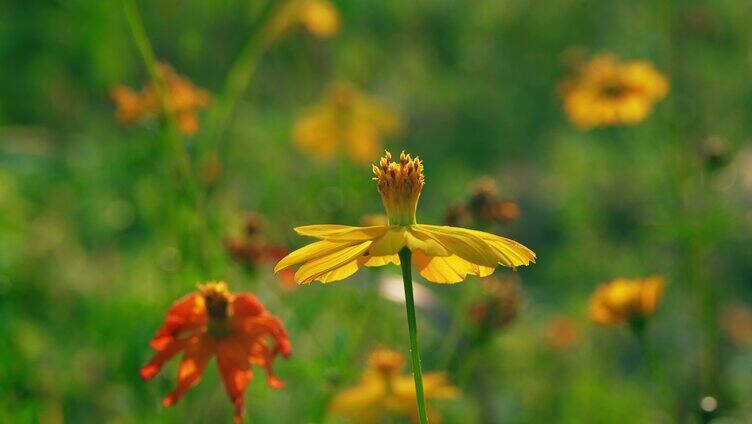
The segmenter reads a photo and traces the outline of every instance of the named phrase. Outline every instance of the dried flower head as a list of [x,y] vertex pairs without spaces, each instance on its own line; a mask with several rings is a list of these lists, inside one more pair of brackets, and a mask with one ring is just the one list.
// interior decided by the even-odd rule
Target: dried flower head
[[[249,212],[244,215],[243,220],[243,231],[240,235],[229,237],[225,240],[225,247],[234,260],[252,269],[264,264],[274,264],[289,253],[288,249],[284,246],[273,244],[268,240],[263,231],[263,217],[256,213]],[[296,286],[294,280],[292,270],[290,270],[276,274],[286,288],[292,288]]]
[[569,316],[562,315],[553,318],[549,320],[545,328],[545,340],[548,345],[554,349],[562,351],[568,350],[581,342],[582,338],[582,329],[576,320]]
[[483,280],[482,284],[485,297],[471,305],[470,314],[474,322],[485,330],[496,329],[500,330],[505,328],[513,322],[517,316],[521,307],[523,298],[518,278],[516,276],[508,275],[501,279],[493,277],[489,277]]
[[489,177],[482,177],[473,183],[469,196],[464,203],[455,203],[451,205],[445,217],[445,223],[448,225],[471,225],[475,223],[484,224],[503,223],[515,220],[519,217],[520,212],[519,206],[513,201],[499,197],[498,189],[495,180]]
[[739,346],[748,346],[752,345],[752,309],[746,305],[735,303],[729,303],[723,306],[721,317],[721,329],[728,340],[733,344]]

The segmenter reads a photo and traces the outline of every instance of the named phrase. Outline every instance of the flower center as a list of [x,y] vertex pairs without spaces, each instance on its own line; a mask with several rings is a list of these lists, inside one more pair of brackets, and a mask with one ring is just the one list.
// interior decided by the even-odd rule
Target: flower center
[[614,99],[621,98],[634,90],[627,85],[619,81],[611,81],[603,85],[600,90],[602,95],[609,98]]
[[395,351],[384,349],[378,349],[370,355],[368,363],[371,368],[376,370],[385,377],[391,377],[397,374],[402,368],[404,361],[403,355],[400,353]]
[[406,226],[416,223],[416,210],[419,197],[425,182],[423,162],[417,157],[414,159],[403,151],[400,155],[398,163],[393,160],[390,152],[386,151],[385,156],[380,159],[379,165],[373,165],[374,179],[377,183],[377,187],[382,199],[390,225]]
[[231,295],[225,282],[210,282],[205,284],[199,285],[199,291],[203,297],[208,317],[207,331],[210,336],[216,339],[224,338],[230,334],[231,327],[229,318],[231,313],[230,308]]

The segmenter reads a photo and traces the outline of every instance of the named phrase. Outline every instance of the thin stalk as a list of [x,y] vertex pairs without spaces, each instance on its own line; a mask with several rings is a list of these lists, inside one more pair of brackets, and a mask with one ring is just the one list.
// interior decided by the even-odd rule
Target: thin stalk
[[428,424],[423,386],[420,354],[418,346],[416,317],[412,284],[411,265],[411,251],[405,246],[399,253],[405,292],[405,299],[408,327],[410,338],[410,349],[415,386],[419,420],[420,424]]
[[132,39],[135,44],[150,77],[154,84],[156,96],[160,107],[167,132],[166,143],[166,149],[173,160],[178,179],[183,183],[188,183],[190,176],[190,164],[182,148],[181,138],[178,131],[174,115],[166,96],[166,84],[157,69],[158,63],[150,42],[147,36],[139,13],[134,0],[123,0],[122,3],[125,17],[131,32]]
[[653,386],[652,388],[657,401],[662,407],[666,407],[669,412],[670,406],[666,404],[667,400],[665,397],[663,375],[652,345],[648,337],[646,329],[647,323],[646,318],[635,318],[630,323],[630,327],[638,342],[643,356],[646,370]]
[[153,82],[162,117],[165,132],[163,136],[165,140],[165,159],[167,163],[167,169],[172,169],[175,174],[176,192],[180,194],[184,194],[187,202],[193,208],[197,218],[195,224],[196,241],[192,243],[198,257],[200,265],[204,268],[208,268],[208,260],[203,249],[208,244],[206,239],[204,218],[205,210],[205,197],[193,176],[190,159],[183,145],[183,140],[178,129],[174,114],[167,98],[165,82],[158,70],[158,63],[154,52],[143,25],[142,20],[134,0],[121,0],[125,17],[131,32],[132,39]]
[[229,126],[237,103],[246,91],[261,59],[269,48],[279,37],[279,14],[284,12],[288,0],[277,3],[270,12],[266,13],[265,21],[259,29],[251,34],[242,47],[238,55],[233,62],[225,78],[224,87],[207,119],[207,129],[203,148],[208,150],[207,142],[218,146]]

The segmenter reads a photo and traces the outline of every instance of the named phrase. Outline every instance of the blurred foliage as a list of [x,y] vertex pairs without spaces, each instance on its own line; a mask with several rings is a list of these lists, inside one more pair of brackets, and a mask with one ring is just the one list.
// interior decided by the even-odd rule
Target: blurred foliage
[[[474,181],[485,175],[497,181],[500,196],[519,204],[519,217],[490,228],[534,248],[539,263],[518,272],[524,297],[514,320],[479,344],[470,306],[486,294],[477,278],[453,286],[424,285],[433,300],[418,315],[426,371],[444,370],[463,393],[459,399],[439,402],[445,422],[748,422],[752,420],[752,356],[750,319],[724,312],[729,304],[748,309],[752,304],[750,246],[752,239],[752,146],[749,18],[752,4],[744,1],[558,0],[546,4],[517,0],[334,1],[342,20],[337,37],[321,40],[296,27],[263,55],[225,133],[202,151],[201,135],[180,138],[201,191],[195,198],[174,174],[159,119],[126,128],[118,123],[108,90],[119,84],[141,88],[149,79],[118,2],[83,0],[8,0],[0,10],[0,253],[0,422],[230,422],[232,410],[213,366],[177,406],[165,409],[159,401],[175,383],[175,363],[149,384],[139,380],[138,369],[151,354],[147,344],[170,303],[208,279],[226,279],[234,291],[251,291],[286,324],[293,344],[293,357],[275,364],[287,387],[271,391],[257,375],[247,394],[247,414],[252,422],[338,422],[326,412],[333,394],[355,383],[373,347],[382,346],[408,352],[403,306],[379,294],[380,281],[399,273],[396,267],[363,271],[345,282],[290,289],[276,280],[269,266],[247,267],[224,251],[224,240],[239,229],[245,211],[264,215],[266,238],[292,248],[305,243],[290,228],[317,221],[357,225],[362,215],[383,210],[368,168],[340,158],[330,162],[313,161],[290,143],[294,121],[336,81],[350,81],[394,110],[404,125],[400,134],[383,141],[388,148],[418,154],[425,160],[427,181],[418,217],[421,222],[441,224],[451,204],[468,198]],[[274,1],[183,2],[158,0],[137,3],[156,55],[199,86],[219,96],[237,54],[269,17]],[[565,120],[556,91],[575,58],[604,52],[649,61],[669,78],[670,93],[640,125],[580,131]],[[587,322],[587,299],[599,282],[659,274],[668,281],[663,300],[647,329],[660,379],[647,370],[646,354],[629,330],[600,327]],[[572,343],[551,342],[551,331],[561,332],[560,316],[567,316]],[[718,402],[714,409],[703,412],[699,401],[709,395]]]

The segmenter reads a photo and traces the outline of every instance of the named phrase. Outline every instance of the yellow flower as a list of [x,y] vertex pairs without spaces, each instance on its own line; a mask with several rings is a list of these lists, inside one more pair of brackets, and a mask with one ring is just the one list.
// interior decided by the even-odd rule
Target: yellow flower
[[[416,395],[412,376],[399,374],[404,362],[403,355],[398,352],[384,349],[377,349],[370,356],[367,369],[363,373],[358,384],[337,394],[330,405],[331,412],[348,418],[355,422],[362,423],[372,423],[383,417],[394,415],[408,417],[414,422],[418,422],[418,412],[416,404]],[[457,389],[448,383],[444,373],[428,373],[423,376],[425,398],[429,400],[436,399],[449,399],[456,398],[459,393]],[[436,424],[441,422],[441,417],[435,409],[428,408],[429,422]]]
[[636,319],[641,319],[653,314],[663,294],[665,282],[662,277],[655,276],[642,279],[627,279],[619,278],[607,284],[601,284],[589,300],[589,315],[591,320],[597,323],[611,325],[620,325],[629,323]]
[[416,223],[416,208],[424,182],[423,165],[419,158],[414,159],[408,154],[402,153],[397,161],[392,160],[391,153],[387,152],[377,165],[373,166],[374,179],[386,210],[389,224],[364,227],[353,227],[341,225],[313,225],[294,228],[298,234],[314,237],[321,240],[290,253],[277,264],[275,272],[297,264],[302,264],[295,274],[295,280],[300,284],[309,283],[316,280],[326,283],[341,280],[353,274],[362,266],[380,266],[388,264],[400,264],[398,253],[405,247],[411,251],[411,260],[424,278],[435,283],[456,283],[465,279],[467,275],[487,276],[492,273],[497,265],[512,267],[527,265],[535,261],[536,256],[531,250],[512,240],[488,233],[463,228],[420,224]]
[[329,87],[324,100],[310,108],[294,125],[292,137],[295,144],[300,150],[320,159],[328,159],[343,151],[357,163],[366,164],[374,157],[381,148],[381,137],[396,134],[400,128],[399,119],[389,109],[358,90],[354,85],[347,83],[336,83]]
[[562,86],[564,107],[568,119],[574,124],[583,129],[611,125],[634,124],[641,122],[650,114],[655,103],[665,97],[669,89],[669,84],[665,76],[654,68],[649,62],[643,61],[621,62],[613,55],[601,55],[596,57],[582,67],[578,74],[567,79]]
[[310,33],[319,38],[329,38],[333,36],[338,32],[340,24],[339,15],[337,11],[331,3],[327,1],[315,0],[313,1],[304,1],[301,7],[300,19],[303,24]]
[[302,25],[314,36],[320,38],[330,38],[338,33],[340,26],[340,17],[338,12],[332,3],[326,0],[291,0],[284,5],[275,16],[268,29],[269,42],[277,41],[281,38],[296,25]]

